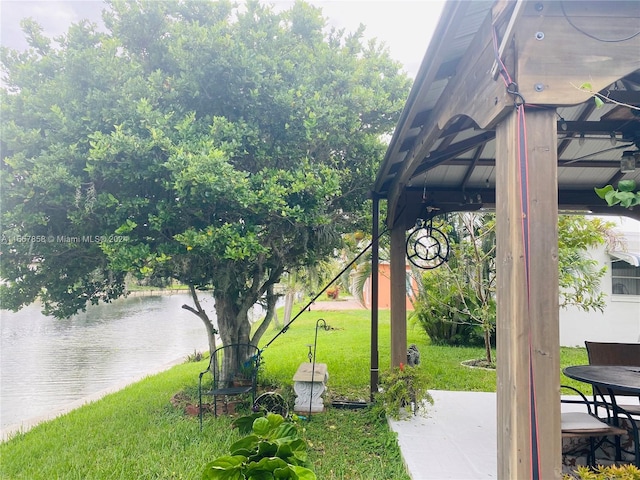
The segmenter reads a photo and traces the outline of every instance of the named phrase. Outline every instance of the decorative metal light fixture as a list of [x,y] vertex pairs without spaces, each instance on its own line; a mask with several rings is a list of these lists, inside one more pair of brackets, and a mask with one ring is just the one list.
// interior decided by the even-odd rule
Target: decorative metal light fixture
[[558,117],[558,124],[561,130],[563,131],[567,131],[568,127],[568,125],[565,119],[560,115],[556,112],[556,114]]
[[417,219],[415,229],[408,237],[406,243],[406,249],[407,257],[412,264],[421,269],[434,269],[438,267],[448,260],[450,244],[448,238],[443,232],[432,225],[432,217],[429,220]]
[[628,151],[623,151],[621,159],[620,168],[620,172],[624,174],[629,173],[633,173],[636,168],[636,162],[640,157],[640,152],[636,151],[626,150]]
[[578,140],[578,144],[581,146],[583,146],[585,142],[585,134],[581,132]]

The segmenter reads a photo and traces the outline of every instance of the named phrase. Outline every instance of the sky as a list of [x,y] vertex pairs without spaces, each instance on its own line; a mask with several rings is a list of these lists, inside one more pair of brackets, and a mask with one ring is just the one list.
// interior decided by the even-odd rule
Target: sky
[[[389,48],[392,57],[404,64],[404,69],[411,77],[415,77],[427,48],[432,34],[439,19],[444,0],[313,0],[309,2],[321,8],[330,25],[350,31],[355,31],[360,23],[366,26],[365,37],[370,38],[374,37],[385,43]],[[52,37],[65,33],[69,25],[86,18],[100,23],[100,13],[103,7],[102,1],[94,0],[59,1],[55,0],[0,0],[0,44],[11,48],[24,49],[27,45],[18,23],[23,18],[32,17],[43,27],[46,35]],[[292,3],[284,0],[265,1],[278,8],[286,8]]]

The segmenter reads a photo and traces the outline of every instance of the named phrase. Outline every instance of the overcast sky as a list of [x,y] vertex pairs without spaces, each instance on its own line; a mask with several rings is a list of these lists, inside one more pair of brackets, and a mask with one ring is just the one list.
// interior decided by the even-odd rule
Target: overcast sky
[[[353,32],[361,22],[367,27],[365,34],[368,38],[375,37],[385,42],[389,48],[393,58],[402,62],[407,72],[412,76],[416,74],[438,20],[444,2],[440,0],[322,0],[308,2],[322,8],[324,16],[328,18],[331,25]],[[87,17],[94,22],[100,22],[100,13],[103,7],[102,1],[94,0],[59,1],[55,0],[0,0],[0,41],[2,45],[23,50],[27,45],[18,23],[22,18],[31,17],[44,27],[46,35],[53,37],[66,32],[69,25]],[[292,3],[282,0],[265,2],[284,9]]]

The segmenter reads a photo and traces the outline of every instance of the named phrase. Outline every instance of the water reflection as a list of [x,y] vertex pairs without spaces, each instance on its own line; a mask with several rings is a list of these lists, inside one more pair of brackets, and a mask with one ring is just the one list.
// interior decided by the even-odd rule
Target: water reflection
[[[49,412],[82,398],[159,369],[168,363],[194,352],[206,350],[207,341],[204,326],[196,316],[180,307],[185,303],[191,303],[188,294],[134,297],[119,300],[107,305],[92,306],[85,312],[68,319],[58,320],[42,315],[38,306],[31,306],[15,313],[2,310],[0,318],[0,427],[3,428]],[[210,297],[203,300],[203,307],[213,316],[213,301]]]

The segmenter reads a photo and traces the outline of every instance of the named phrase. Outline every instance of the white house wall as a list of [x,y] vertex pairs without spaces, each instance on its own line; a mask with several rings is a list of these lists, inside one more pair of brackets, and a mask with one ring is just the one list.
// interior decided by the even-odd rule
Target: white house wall
[[[601,264],[609,266],[601,284],[601,289],[606,295],[606,306],[603,312],[586,312],[574,307],[560,310],[560,346],[584,346],[584,341],[617,342],[640,342],[640,295],[612,295],[611,262],[611,257],[606,253],[604,247],[590,252],[592,257]],[[627,251],[640,252],[640,222],[625,219],[621,224],[620,230],[626,241]]]

